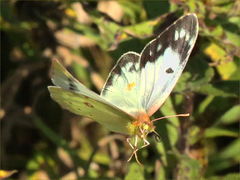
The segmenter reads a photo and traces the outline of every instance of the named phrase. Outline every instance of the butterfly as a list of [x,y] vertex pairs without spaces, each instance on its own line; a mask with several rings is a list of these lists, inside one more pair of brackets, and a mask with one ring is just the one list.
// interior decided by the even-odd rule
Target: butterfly
[[100,95],[90,90],[71,75],[56,59],[52,61],[51,74],[52,83],[56,86],[49,86],[48,89],[52,98],[65,109],[69,110],[73,113],[93,119],[111,131],[122,133],[128,135],[127,141],[133,150],[129,160],[134,156],[138,163],[140,163],[137,156],[137,151],[142,148],[146,147],[150,144],[147,140],[147,135],[152,132],[156,133],[155,129],[154,122],[160,119],[179,116],[187,116],[190,114],[181,114],[163,117],[152,120],[150,118],[160,107],[164,102],[171,92],[180,76],[188,60],[190,54],[196,41],[198,34],[198,20],[196,15],[192,13],[183,16],[176,21],[146,45],[140,54],[131,51],[122,55],[117,62],[110,73],[102,90]]

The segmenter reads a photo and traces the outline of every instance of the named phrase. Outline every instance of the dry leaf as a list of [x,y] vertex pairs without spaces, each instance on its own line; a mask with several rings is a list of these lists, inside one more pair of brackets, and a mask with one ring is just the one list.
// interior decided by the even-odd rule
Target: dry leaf
[[75,2],[77,3],[73,3],[72,6],[72,7],[76,14],[77,20],[79,22],[85,24],[91,24],[92,22],[91,18],[83,8],[81,4],[82,3]]
[[106,14],[116,21],[119,22],[120,22],[123,16],[123,10],[122,8],[117,1],[100,1],[98,4],[98,5],[97,9],[101,12],[105,13]]
[[91,39],[83,35],[82,35],[72,32],[65,30],[60,30],[62,31],[57,31],[55,34],[55,38],[61,43],[64,45],[74,49],[81,47],[90,47],[95,45],[96,43]]

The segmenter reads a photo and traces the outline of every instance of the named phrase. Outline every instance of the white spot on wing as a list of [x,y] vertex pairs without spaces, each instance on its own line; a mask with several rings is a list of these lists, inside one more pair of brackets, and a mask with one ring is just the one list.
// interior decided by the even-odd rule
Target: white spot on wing
[[170,67],[174,67],[178,64],[180,63],[180,59],[179,54],[174,51],[171,47],[168,47],[165,51],[163,56],[164,58],[164,65],[166,65]]
[[160,44],[158,44],[157,49],[157,51],[160,51],[162,47],[162,45]]
[[132,65],[133,64],[129,62],[124,65],[126,66],[122,68],[124,68],[128,71],[131,67]]
[[150,51],[150,56],[152,56],[152,54],[153,54],[151,50]]
[[174,38],[175,41],[177,41],[179,37],[179,35],[178,31],[175,31]]
[[181,29],[180,34],[180,38],[183,38],[185,36],[186,32],[184,29]]
[[189,31],[188,33],[187,31],[185,40],[188,41],[189,41],[190,37]]

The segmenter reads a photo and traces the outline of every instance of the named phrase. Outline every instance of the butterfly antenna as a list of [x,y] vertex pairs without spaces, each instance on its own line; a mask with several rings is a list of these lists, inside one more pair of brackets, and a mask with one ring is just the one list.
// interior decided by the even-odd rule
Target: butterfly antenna
[[152,122],[158,121],[158,120],[170,118],[177,117],[187,117],[191,115],[188,113],[187,114],[183,114],[171,115],[158,118],[152,120]]

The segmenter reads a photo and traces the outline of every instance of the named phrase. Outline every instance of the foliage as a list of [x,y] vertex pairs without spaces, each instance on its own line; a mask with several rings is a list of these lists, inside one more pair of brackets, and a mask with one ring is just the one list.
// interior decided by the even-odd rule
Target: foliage
[[[227,0],[174,0],[164,1],[158,0],[86,1],[18,1],[1,1],[1,107],[0,111],[1,125],[1,169],[10,171],[1,171],[15,179],[123,179],[127,180],[140,179],[154,179],[158,180],[177,179],[201,179],[206,180],[223,179],[240,179],[238,172],[240,143],[238,126],[240,117],[239,94],[240,66],[240,5],[239,1]],[[66,67],[70,69],[77,79],[96,92],[100,91],[109,72],[122,53],[129,51],[140,52],[144,45],[180,16],[188,12],[195,12],[199,18],[200,30],[198,39],[186,69],[168,100],[155,115],[155,117],[190,112],[190,118],[176,118],[164,120],[156,123],[157,131],[161,136],[160,143],[150,136],[151,145],[139,152],[139,157],[144,166],[140,166],[133,160],[128,164],[127,160],[131,153],[123,135],[112,134],[92,120],[76,116],[62,109],[50,99],[47,86],[51,84],[48,72],[53,57],[58,57]]]

